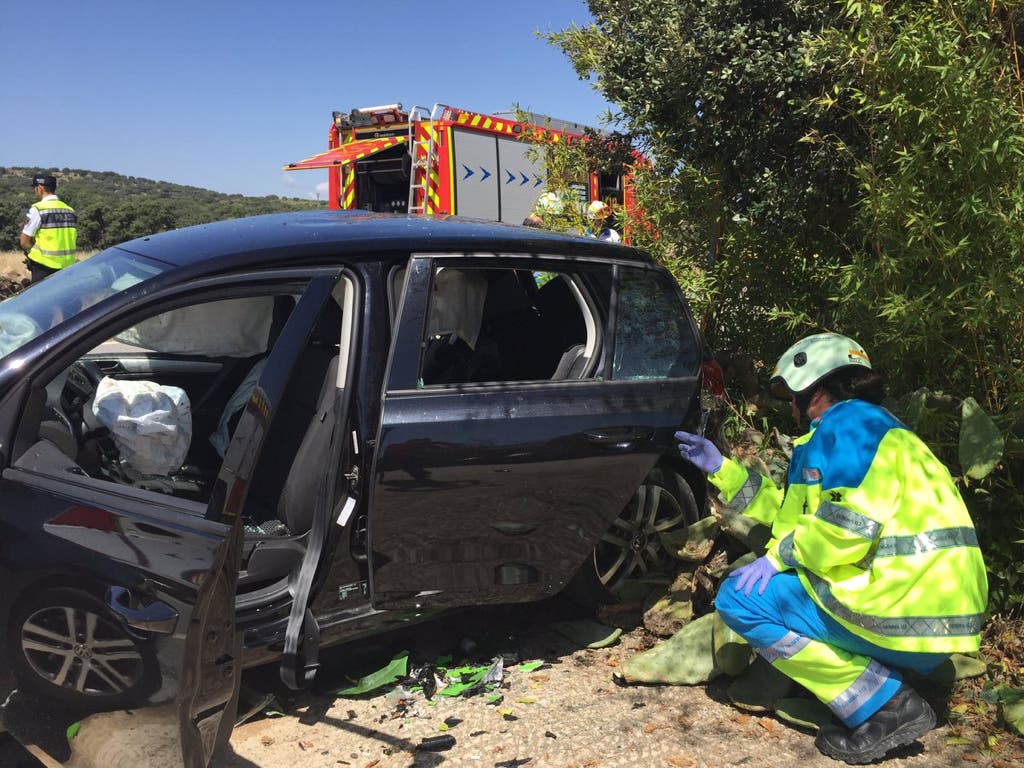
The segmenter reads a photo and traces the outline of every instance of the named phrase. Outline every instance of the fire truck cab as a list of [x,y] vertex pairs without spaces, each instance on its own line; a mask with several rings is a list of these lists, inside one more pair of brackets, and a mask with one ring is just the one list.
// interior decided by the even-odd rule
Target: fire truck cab
[[[284,170],[328,169],[330,208],[399,213],[451,214],[518,224],[532,211],[536,199],[547,188],[547,175],[542,162],[534,161],[528,153],[532,142],[526,137],[540,133],[553,142],[582,139],[583,126],[528,113],[525,122],[508,116],[487,115],[436,103],[432,109],[416,106],[406,110],[399,103],[355,109],[348,113],[334,111],[327,151],[285,166]],[[575,185],[582,205],[593,198],[631,208],[631,190],[619,174],[592,173]]]

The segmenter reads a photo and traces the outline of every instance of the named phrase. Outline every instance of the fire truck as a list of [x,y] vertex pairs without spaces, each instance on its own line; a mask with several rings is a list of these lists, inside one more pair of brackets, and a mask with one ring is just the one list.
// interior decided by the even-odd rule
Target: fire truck
[[[534,160],[528,151],[532,145],[527,137],[540,135],[552,142],[579,140],[583,135],[583,126],[528,113],[522,121],[510,116],[484,114],[440,104],[430,108],[415,106],[406,111],[399,103],[334,112],[326,151],[284,167],[285,171],[328,169],[329,207],[403,213],[450,214],[519,224],[532,210],[535,202],[548,186],[543,162]],[[632,190],[622,175],[592,173],[574,185],[582,206],[589,200],[596,199],[632,208]]]

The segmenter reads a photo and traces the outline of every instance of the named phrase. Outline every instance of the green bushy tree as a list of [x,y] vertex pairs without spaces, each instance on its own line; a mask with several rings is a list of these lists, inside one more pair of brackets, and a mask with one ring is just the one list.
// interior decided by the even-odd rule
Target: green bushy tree
[[[1020,0],[999,1],[717,0],[589,0],[594,23],[546,35],[613,105],[608,124],[622,132],[651,162],[636,169],[637,195],[654,229],[635,228],[635,242],[648,246],[717,315],[711,338],[717,348],[753,352],[764,372],[794,337],[819,329],[846,332],[866,344],[897,395],[930,386],[932,402],[953,403],[921,423],[922,431],[962,482],[994,570],[994,607],[1019,605],[1024,594],[1024,574],[1015,562],[1024,532],[1024,311],[1023,163],[1024,101],[1017,42],[1024,29],[1017,19]],[[996,428],[977,432],[972,403],[979,403],[994,417]],[[977,455],[994,456],[979,473]],[[983,432],[991,443],[973,446]]]

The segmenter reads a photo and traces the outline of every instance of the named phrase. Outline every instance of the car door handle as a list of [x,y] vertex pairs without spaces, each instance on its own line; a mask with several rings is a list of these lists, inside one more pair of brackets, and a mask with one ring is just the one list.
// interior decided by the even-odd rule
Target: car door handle
[[135,608],[130,606],[132,596],[129,590],[119,586],[111,586],[107,591],[107,605],[132,628],[160,634],[172,634],[176,626],[179,615],[173,608],[159,601],[155,601]]
[[621,450],[633,450],[639,442],[648,440],[653,436],[654,430],[650,428],[638,427],[610,427],[589,430],[584,433],[588,441],[594,445]]

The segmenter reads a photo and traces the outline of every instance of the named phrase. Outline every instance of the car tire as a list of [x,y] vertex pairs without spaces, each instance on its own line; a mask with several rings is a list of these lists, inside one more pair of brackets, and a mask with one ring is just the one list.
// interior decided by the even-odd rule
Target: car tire
[[99,599],[79,590],[67,588],[47,590],[18,604],[12,612],[7,638],[13,672],[24,691],[72,706],[93,710],[118,708],[138,702],[144,689],[149,689],[156,667],[156,660],[149,643],[128,631]]
[[675,559],[664,547],[658,534],[688,526],[699,519],[700,513],[693,491],[685,478],[668,466],[658,465],[651,470],[566,588],[566,595],[586,607],[617,602],[623,586],[630,578],[641,577],[650,573],[669,570]]

